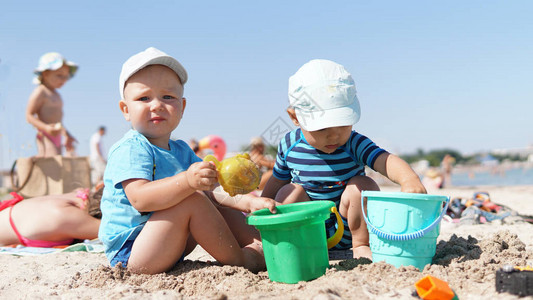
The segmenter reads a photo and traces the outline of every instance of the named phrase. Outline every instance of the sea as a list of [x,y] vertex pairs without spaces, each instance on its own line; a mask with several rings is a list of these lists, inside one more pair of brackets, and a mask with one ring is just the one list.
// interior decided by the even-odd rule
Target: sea
[[496,168],[466,171],[452,172],[451,181],[453,186],[467,186],[490,185],[500,186],[521,185],[533,185],[533,167],[529,166],[524,167],[504,168]]

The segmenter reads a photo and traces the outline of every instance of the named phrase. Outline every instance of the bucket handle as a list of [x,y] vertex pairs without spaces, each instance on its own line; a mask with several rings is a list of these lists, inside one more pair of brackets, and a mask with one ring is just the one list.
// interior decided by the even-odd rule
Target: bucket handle
[[364,197],[361,197],[361,201],[363,216],[365,221],[369,228],[371,232],[377,235],[378,237],[394,241],[404,241],[423,237],[427,233],[435,228],[440,222],[447,210],[450,199],[450,197],[446,197],[445,205],[439,217],[435,220],[429,225],[425,228],[411,233],[400,234],[390,233],[385,232],[377,228],[372,224],[371,224],[366,215],[364,205]]
[[327,244],[328,250],[332,248],[340,242],[343,236],[344,232],[344,225],[339,213],[338,212],[335,205],[334,207],[331,207],[330,211],[335,214],[337,222],[337,229],[334,235],[327,239]]

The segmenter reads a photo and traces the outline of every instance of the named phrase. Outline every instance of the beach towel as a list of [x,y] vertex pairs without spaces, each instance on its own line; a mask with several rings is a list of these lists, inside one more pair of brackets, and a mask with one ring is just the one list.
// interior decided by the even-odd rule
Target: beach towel
[[6,254],[20,256],[37,255],[57,253],[66,252],[74,252],[78,251],[96,253],[104,253],[104,247],[102,242],[97,239],[92,240],[88,240],[68,246],[64,248],[52,248],[32,247],[28,247],[20,245],[13,247],[0,247],[0,254]]

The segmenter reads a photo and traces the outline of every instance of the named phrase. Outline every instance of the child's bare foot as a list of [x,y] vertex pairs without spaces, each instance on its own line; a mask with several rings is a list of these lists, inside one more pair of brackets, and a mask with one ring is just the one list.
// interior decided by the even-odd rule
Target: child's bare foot
[[367,258],[371,260],[372,260],[372,253],[368,245],[363,245],[353,248],[353,258]]
[[260,271],[264,271],[266,268],[262,246],[260,243],[253,243],[248,245],[243,248],[244,262],[244,267],[254,273],[256,273]]

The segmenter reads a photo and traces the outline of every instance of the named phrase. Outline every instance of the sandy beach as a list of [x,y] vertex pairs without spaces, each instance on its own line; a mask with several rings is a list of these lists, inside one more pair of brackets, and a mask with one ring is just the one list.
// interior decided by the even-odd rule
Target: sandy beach
[[[185,262],[169,272],[155,275],[135,275],[121,269],[108,267],[103,253],[67,252],[30,256],[0,255],[0,299],[165,299],[254,299],[260,298],[277,299],[413,299],[414,283],[426,275],[431,275],[446,281],[461,299],[519,299],[514,295],[495,292],[495,271],[504,264],[533,266],[533,226],[517,217],[509,217],[501,221],[483,224],[467,225],[443,221],[437,244],[437,252],[431,265],[426,266],[422,272],[412,267],[396,268],[383,262],[370,264],[363,260],[343,259],[342,255],[330,259],[331,268],[327,270],[325,275],[315,280],[293,284],[272,283],[265,272],[254,274],[240,267],[218,266],[208,262],[211,257],[199,248],[186,258]],[[524,215],[533,215],[533,186],[480,186],[464,188],[449,188],[429,192],[454,197],[471,197],[474,192],[485,191],[489,193],[493,202],[504,205]],[[397,191],[396,187],[382,188],[387,191]]]

